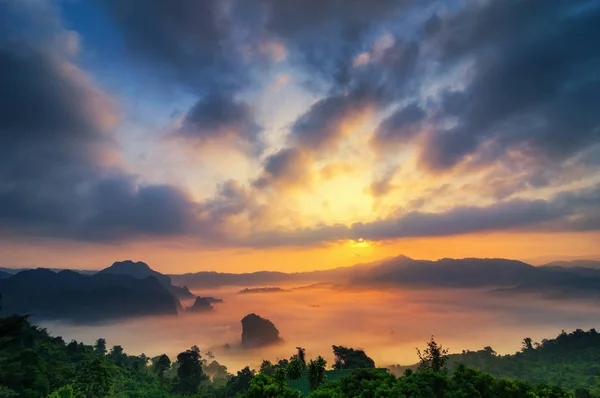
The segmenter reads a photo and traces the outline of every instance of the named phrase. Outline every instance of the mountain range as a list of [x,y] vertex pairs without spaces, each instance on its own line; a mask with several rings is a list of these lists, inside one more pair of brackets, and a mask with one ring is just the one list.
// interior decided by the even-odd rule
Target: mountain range
[[150,277],[141,279],[128,275],[116,275],[108,273],[99,273],[90,276],[67,270],[56,272],[41,268],[37,269],[22,271],[6,279],[0,280],[0,291],[2,295],[2,306],[1,313],[5,315],[16,314],[28,314],[35,319],[53,319],[79,323],[92,323],[136,316],[155,315],[177,315],[179,302],[175,296],[160,284],[156,278]]
[[182,309],[179,299],[194,298],[195,296],[186,287],[172,286],[170,277],[153,270],[146,263],[127,261],[116,262],[107,268],[92,274],[66,270],[59,271],[41,268],[11,273],[0,271],[0,293],[2,293],[2,314],[30,314],[33,318],[44,319],[56,319],[74,322],[99,322],[120,318],[151,315],[175,315]]
[[25,270],[15,273],[0,271],[0,292],[3,297],[2,313],[27,313],[39,318],[60,319],[78,322],[92,322],[134,316],[169,314],[175,315],[182,309],[179,299],[195,298],[186,286],[197,288],[224,286],[262,287],[277,284],[325,284],[359,288],[484,288],[495,294],[509,294],[532,293],[555,299],[600,299],[600,268],[597,261],[583,260],[550,263],[543,266],[534,266],[517,260],[468,258],[463,259],[415,260],[403,255],[375,262],[321,271],[290,273],[264,271],[241,274],[202,272],[179,275],[165,275],[151,269],[146,263],[129,261],[116,262],[109,267],[90,275],[68,270],[58,271],[46,269]]
[[[234,286],[265,285],[291,283],[314,283],[327,282],[339,285],[362,287],[409,287],[468,288],[488,288],[500,293],[511,291],[515,293],[538,293],[556,298],[600,298],[600,268],[593,268],[598,262],[590,260],[578,260],[561,264],[552,263],[542,266],[534,266],[520,261],[497,258],[485,259],[478,258],[427,260],[416,260],[402,255],[380,261],[328,270],[294,273],[270,272],[266,271],[242,274],[203,272],[179,275],[170,275],[174,284],[185,284],[194,288],[230,285]],[[585,264],[591,268],[579,266]]]

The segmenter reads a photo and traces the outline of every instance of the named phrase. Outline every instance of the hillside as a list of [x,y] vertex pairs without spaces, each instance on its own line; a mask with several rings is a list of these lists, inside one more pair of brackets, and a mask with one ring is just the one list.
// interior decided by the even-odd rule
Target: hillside
[[[554,339],[545,339],[540,342],[534,342],[527,338],[523,339],[523,350],[514,354],[499,355],[489,346],[477,351],[464,351],[459,354],[452,354],[448,356],[448,366],[450,370],[455,370],[462,364],[491,374],[500,377],[527,381],[533,383],[544,383],[561,387],[574,392],[579,388],[589,389],[595,394],[600,396],[600,334],[594,328],[588,331],[576,330],[570,333],[563,332]],[[418,369],[418,364],[408,366],[393,365],[389,367],[396,375],[400,375],[407,369]]]
[[104,322],[114,319],[136,316],[169,314],[176,315],[179,301],[153,277],[140,279],[127,275],[115,275],[108,273],[101,273],[89,276],[83,275],[73,271],[62,271],[58,273],[42,268],[33,270],[23,271],[6,279],[0,280],[0,291],[2,295],[2,314],[30,314],[35,319],[55,319],[73,322]]

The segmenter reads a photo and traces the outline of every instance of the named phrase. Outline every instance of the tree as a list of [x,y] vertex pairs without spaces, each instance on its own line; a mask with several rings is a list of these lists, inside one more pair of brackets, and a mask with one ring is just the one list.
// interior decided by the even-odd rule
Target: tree
[[271,361],[267,360],[263,360],[259,368],[259,374],[264,374],[269,376],[273,376],[275,372],[275,366]]
[[83,369],[79,372],[75,382],[76,391],[88,398],[101,397],[108,396],[113,384],[111,372],[109,368],[105,362],[98,358],[93,359],[88,361],[84,364]]
[[526,351],[533,350],[533,343],[531,338],[527,337],[523,339],[522,346],[522,351],[524,352]]
[[274,378],[264,374],[259,374],[251,380],[249,388],[244,396],[248,398],[300,398],[301,394],[297,391],[293,390],[286,385],[282,385]]
[[192,348],[181,353],[177,357],[177,390],[181,393],[188,395],[195,394],[198,390],[200,383],[207,379],[203,372],[202,367],[201,356],[199,350],[195,345]]
[[106,340],[102,338],[98,338],[94,347],[94,352],[99,356],[105,356],[107,352],[106,344]]
[[359,349],[348,348],[343,346],[337,346],[333,345],[332,347],[335,358],[334,360],[333,369],[358,369],[375,368],[375,362],[369,357],[366,354],[363,350]]
[[237,374],[231,377],[227,384],[227,390],[234,395],[240,392],[246,391],[250,386],[251,382],[257,373],[247,366],[241,370],[237,372]]
[[170,368],[171,364],[171,359],[165,354],[156,357],[152,359],[152,369],[157,375],[159,379],[160,385],[164,384],[164,375],[166,371]]
[[115,345],[110,351],[108,355],[108,357],[112,360],[114,364],[118,366],[122,366],[124,361],[124,360],[128,357],[124,354],[122,346],[118,345]]
[[430,342],[427,342],[427,346],[425,350],[421,352],[419,348],[416,349],[418,356],[420,360],[419,368],[424,369],[431,370],[435,372],[439,372],[445,369],[448,358],[448,351],[449,350],[445,349],[434,340],[434,336],[431,336]]
[[311,359],[308,365],[308,375],[310,387],[312,391],[316,390],[319,386],[325,382],[326,378],[326,366],[327,362],[319,355],[315,361]]
[[288,378],[292,380],[296,380],[301,378],[302,372],[305,368],[306,366],[299,357],[293,357],[289,362],[286,368],[286,373]]
[[67,385],[62,387],[50,394],[47,398],[70,398],[74,397],[74,390],[71,385]]
[[301,362],[302,362],[304,366],[306,366],[305,349],[301,347],[296,347],[298,351],[297,350],[297,355],[296,355]]

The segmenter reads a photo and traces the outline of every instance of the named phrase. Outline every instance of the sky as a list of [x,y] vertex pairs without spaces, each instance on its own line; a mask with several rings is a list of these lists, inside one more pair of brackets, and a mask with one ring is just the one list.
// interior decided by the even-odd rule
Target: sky
[[98,269],[122,259],[143,260],[159,271],[177,273],[204,270],[246,272],[264,269],[286,271],[322,269],[376,260],[402,253],[415,258],[467,257],[548,258],[553,256],[599,258],[600,252],[600,2],[593,0],[177,0],[0,0],[0,265],[64,267]]

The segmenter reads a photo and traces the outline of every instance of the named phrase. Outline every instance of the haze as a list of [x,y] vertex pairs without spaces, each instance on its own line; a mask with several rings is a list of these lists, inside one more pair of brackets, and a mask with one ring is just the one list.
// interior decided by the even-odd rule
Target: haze
[[[41,323],[54,334],[63,336],[65,340],[76,339],[90,344],[100,337],[106,338],[109,346],[120,343],[127,352],[134,354],[144,353],[150,356],[166,353],[173,358],[181,351],[193,345],[198,345],[202,351],[211,351],[231,372],[247,365],[258,367],[262,359],[288,358],[297,346],[305,347],[310,355],[322,355],[331,361],[331,344],[364,348],[378,365],[412,364],[417,361],[415,347],[421,347],[432,334],[453,352],[460,352],[464,349],[480,349],[490,344],[498,353],[513,353],[519,350],[523,337],[530,337],[536,341],[557,336],[562,329],[591,328],[598,324],[600,316],[591,302],[556,302],[542,300],[533,296],[504,297],[492,295],[483,290],[399,290],[346,290],[326,288],[301,289],[278,293],[237,294],[241,287],[228,287],[193,292],[203,296],[210,295],[225,299],[224,303],[215,305],[215,313],[199,314],[182,314],[176,317],[150,317],[103,325],[76,326],[52,322]],[[262,349],[246,350],[237,349],[241,334],[241,318],[252,311],[273,321],[285,341],[281,344]],[[222,346],[227,342],[233,347],[228,350]]]

